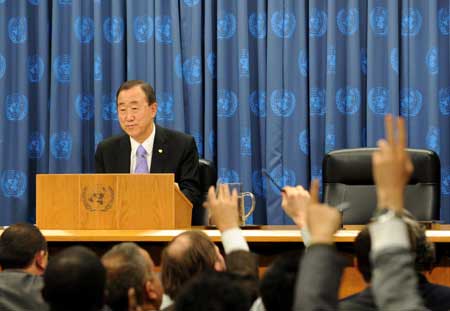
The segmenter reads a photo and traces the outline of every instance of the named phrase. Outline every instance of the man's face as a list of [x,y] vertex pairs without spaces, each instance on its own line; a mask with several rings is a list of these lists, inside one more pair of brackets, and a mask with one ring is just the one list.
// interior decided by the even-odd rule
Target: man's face
[[126,90],[122,90],[119,94],[117,100],[117,106],[119,121],[122,129],[131,137],[140,143],[149,137],[153,129],[153,121],[156,115],[157,109],[157,102],[149,104],[145,95],[140,86],[138,85]]

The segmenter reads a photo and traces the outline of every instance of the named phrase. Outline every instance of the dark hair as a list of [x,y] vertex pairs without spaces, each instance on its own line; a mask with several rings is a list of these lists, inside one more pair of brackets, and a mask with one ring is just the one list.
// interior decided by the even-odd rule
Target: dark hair
[[240,282],[240,286],[245,290],[247,294],[253,302],[259,295],[259,280],[258,259],[256,255],[248,251],[240,250],[236,250],[229,253],[225,258],[226,267],[228,272],[237,277],[241,278]]
[[[411,244],[411,250],[415,255],[415,268],[417,272],[428,271],[432,269],[435,261],[435,251],[434,244],[427,241],[425,231],[415,219],[407,212],[401,217],[407,226]],[[358,235],[355,240],[355,253],[357,260],[357,266],[364,279],[368,283],[371,281],[372,273],[372,266],[370,260],[371,241],[370,234],[368,227],[366,226]]]
[[[175,299],[179,291],[184,284],[193,277],[198,274],[205,271],[214,269],[214,265],[217,259],[214,244],[205,233],[198,231],[186,231],[175,237],[167,247],[163,250],[161,258],[161,278],[165,293],[172,299]],[[182,239],[187,237],[186,244],[182,245],[182,249],[177,252],[172,247],[177,243],[181,243],[180,239]]]
[[156,96],[154,90],[152,86],[146,82],[142,80],[128,80],[130,81],[125,81],[119,88],[116,93],[116,102],[117,100],[120,92],[124,90],[128,90],[136,86],[140,86],[146,97],[149,105],[150,105],[156,102]]
[[102,261],[107,271],[107,278],[106,287],[107,291],[106,298],[106,304],[114,311],[126,310],[128,307],[128,291],[131,287],[135,289],[137,304],[143,304],[144,300],[144,287],[146,282],[150,276],[150,272],[137,244],[128,242],[115,245],[113,248],[103,255]]
[[50,259],[48,266],[44,274],[44,286],[42,292],[43,297],[50,306],[51,310],[57,311],[62,310],[67,311],[84,310],[89,311],[98,310],[103,306],[106,275],[105,269],[96,254],[92,251],[85,247],[79,246],[74,246],[65,249]]
[[265,273],[260,286],[260,290],[261,296],[264,306],[267,311],[276,310],[292,310],[294,299],[294,292],[300,261],[302,257],[302,253],[299,251],[297,252],[291,252],[281,255],[276,259]]
[[180,292],[175,303],[175,311],[226,311],[230,310],[237,311],[248,311],[251,306],[251,301],[239,284],[239,279],[232,275],[226,272],[211,272],[201,274],[187,283]]
[[9,226],[0,237],[0,266],[4,269],[23,269],[29,266],[32,262],[36,254],[40,251],[47,251],[47,243],[44,237],[38,228],[33,225],[26,223],[20,223]]

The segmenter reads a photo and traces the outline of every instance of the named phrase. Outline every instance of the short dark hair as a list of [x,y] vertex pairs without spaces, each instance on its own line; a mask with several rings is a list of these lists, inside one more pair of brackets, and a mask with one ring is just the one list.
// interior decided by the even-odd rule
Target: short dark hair
[[28,223],[18,223],[8,227],[2,234],[0,237],[0,266],[4,269],[23,269],[29,266],[32,262],[35,256],[39,251],[43,251],[47,252],[47,243],[45,238],[37,227]]
[[175,311],[226,311],[230,310],[237,311],[248,311],[252,303],[251,299],[241,287],[238,278],[226,272],[211,272],[207,273],[202,273],[187,283],[180,292],[175,303]]
[[46,270],[44,274],[44,286],[42,292],[43,297],[50,306],[52,311],[67,310],[85,310],[89,311],[98,310],[103,306],[106,275],[105,269],[96,254],[87,248],[82,246],[74,246],[65,249],[50,259]]
[[[427,241],[425,231],[417,221],[407,212],[401,217],[407,226],[411,244],[411,250],[415,255],[415,270],[419,272],[431,270],[435,261],[435,251],[434,244]],[[371,241],[370,233],[368,228],[366,225],[359,233],[355,240],[355,253],[357,260],[357,267],[366,282],[370,283],[372,275],[372,267],[370,259]]]
[[146,97],[149,105],[150,105],[156,102],[156,96],[153,88],[150,84],[145,81],[141,80],[130,80],[126,81],[121,85],[117,91],[116,96],[116,101],[118,104],[117,100],[120,92],[124,90],[128,90],[136,86],[140,86]]
[[131,287],[135,289],[137,304],[143,304],[144,300],[144,287],[146,282],[150,276],[150,272],[142,255],[137,244],[131,242],[116,244],[113,248],[103,255],[102,262],[107,271],[107,278],[106,287],[107,291],[106,298],[106,304],[114,311],[126,310],[128,307],[128,291]]
[[[163,250],[161,258],[161,276],[163,287],[165,292],[171,299],[175,299],[179,291],[184,284],[193,277],[205,271],[214,270],[214,265],[217,259],[214,243],[209,238],[206,234],[200,231],[185,231],[173,239],[169,245]],[[189,241],[182,253],[174,254],[170,247],[181,237],[186,237]]]
[[271,265],[265,273],[261,282],[260,289],[261,296],[264,306],[267,311],[276,310],[292,310],[294,299],[294,291],[298,273],[300,263],[302,256],[302,252],[298,251],[291,252],[280,255]]

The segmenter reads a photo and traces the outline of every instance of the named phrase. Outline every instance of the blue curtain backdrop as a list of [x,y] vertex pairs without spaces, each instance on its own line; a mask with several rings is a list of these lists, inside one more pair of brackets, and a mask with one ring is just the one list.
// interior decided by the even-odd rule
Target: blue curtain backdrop
[[232,0],[128,0],[0,0],[0,224],[4,225],[24,220],[33,222],[35,218],[35,174],[40,173],[70,173],[93,172],[93,157],[96,145],[101,139],[120,132],[115,102],[115,91],[125,79],[145,79],[155,87],[159,105],[157,120],[159,124],[190,133],[195,137],[200,156],[216,161],[221,181],[238,182],[257,195],[258,205],[252,219],[254,223],[287,224],[289,220],[280,209],[280,193],[260,172],[265,168],[281,185],[308,184],[312,177],[321,178],[321,163],[324,153],[337,148],[373,146],[384,133],[383,116],[389,112],[406,116],[410,147],[432,149],[440,155],[442,167],[442,200],[441,219],[450,223],[450,64],[450,0],[390,0]]

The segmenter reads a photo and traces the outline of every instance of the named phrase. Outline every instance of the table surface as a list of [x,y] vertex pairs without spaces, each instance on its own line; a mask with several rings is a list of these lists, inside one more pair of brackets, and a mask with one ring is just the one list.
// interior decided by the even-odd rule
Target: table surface
[[[172,240],[177,235],[186,230],[202,230],[214,241],[220,241],[220,231],[204,227],[199,226],[190,228],[173,230],[45,230],[41,230],[46,238],[48,242],[68,242],[72,241],[87,242],[113,242],[124,241],[147,242],[167,242]],[[248,228],[242,230],[244,236],[248,242],[297,242],[302,241],[300,230],[294,226],[257,226]],[[436,243],[446,243],[450,242],[450,225],[446,225],[434,224],[426,233],[429,240]],[[353,242],[356,237],[363,226],[358,226],[345,226],[343,230],[339,230],[335,236],[335,242]]]

